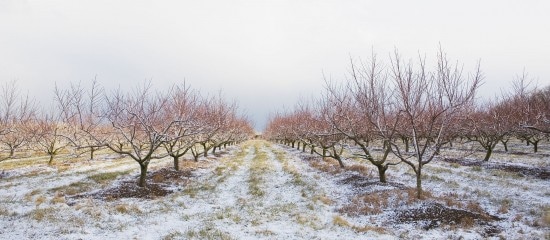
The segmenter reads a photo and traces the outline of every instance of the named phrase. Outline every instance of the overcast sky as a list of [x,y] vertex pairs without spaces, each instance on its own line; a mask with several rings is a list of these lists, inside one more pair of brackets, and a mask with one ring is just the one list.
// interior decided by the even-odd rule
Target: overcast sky
[[470,71],[479,59],[486,79],[480,93],[486,97],[496,94],[525,69],[541,85],[550,85],[550,0],[496,1],[447,1],[435,0],[395,1],[295,0],[281,1],[267,0],[233,1],[215,0],[185,1],[153,0],[148,1],[80,0],[0,0],[0,83],[17,80],[19,87],[33,95],[44,104],[52,99],[53,84],[65,85],[71,82],[87,82],[96,76],[100,83],[107,88],[133,86],[151,78],[154,85],[161,89],[185,79],[193,88],[205,93],[215,94],[221,89],[228,99],[237,100],[242,110],[246,111],[261,131],[270,112],[292,107],[297,100],[309,98],[322,88],[324,73],[336,80],[343,79],[348,69],[349,57],[369,57],[372,48],[380,55],[385,56],[396,47],[406,58],[414,58],[419,52],[433,59],[435,51],[440,43],[451,58],[459,61]]

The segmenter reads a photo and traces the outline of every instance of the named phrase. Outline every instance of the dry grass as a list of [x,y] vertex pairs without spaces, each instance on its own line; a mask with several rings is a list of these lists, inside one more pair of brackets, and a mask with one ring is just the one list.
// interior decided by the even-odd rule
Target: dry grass
[[471,217],[467,216],[469,217],[465,217],[461,219],[460,225],[464,228],[472,228],[475,224],[475,220]]
[[550,207],[547,207],[543,209],[543,213],[541,219],[541,225],[546,227],[550,227]]
[[369,175],[369,171],[367,167],[364,165],[355,164],[347,167],[346,168],[347,171],[351,171],[359,173],[362,175],[367,176]]
[[114,208],[116,212],[123,214],[131,214],[129,215],[141,214],[142,212],[142,210],[138,207],[134,205],[124,204],[119,204],[114,207]]
[[350,227],[353,225],[347,221],[347,220],[340,216],[337,215],[333,217],[333,224],[342,227]]
[[52,200],[51,201],[52,204],[64,204],[66,201],[64,194],[61,192],[56,192]]
[[313,201],[315,202],[319,201],[324,204],[327,205],[332,205],[333,203],[333,202],[330,198],[325,195],[317,195],[313,197]]
[[334,159],[326,157],[327,158],[322,158],[322,160],[315,160],[309,161],[310,166],[320,171],[329,173],[334,175],[342,172],[342,168],[339,165],[338,161]]
[[[415,188],[408,188],[404,189],[396,189],[370,193],[368,194],[358,195],[352,198],[350,203],[344,206],[338,210],[339,212],[350,216],[369,215],[374,215],[383,213],[384,209],[393,208],[403,205],[408,205],[418,201]],[[431,193],[427,191],[423,191],[422,199],[429,199],[434,198]]]
[[338,215],[333,217],[333,224],[342,227],[350,228],[356,232],[360,232],[361,233],[371,231],[381,234],[385,233],[385,229],[381,227],[365,225],[366,226],[357,226],[353,224],[352,224],[344,218]]
[[58,210],[57,210],[53,208],[38,208],[29,212],[28,215],[31,219],[41,222],[42,221],[47,221],[51,222],[55,220],[56,219],[55,215]]
[[479,203],[473,201],[469,201],[466,207],[466,209],[472,212],[477,213],[485,213],[485,212],[481,206],[480,207]]
[[65,195],[74,195],[82,193],[90,190],[95,186],[97,186],[97,184],[88,182],[73,182],[71,184],[54,188],[53,188],[47,191],[56,193],[57,192],[61,192]]
[[265,195],[265,191],[261,187],[264,181],[263,175],[272,168],[267,162],[268,158],[267,153],[259,150],[260,147],[258,143],[255,143],[254,147],[255,149],[255,156],[252,160],[252,163],[250,167],[250,173],[248,181],[249,185],[249,192],[251,195],[260,197]]
[[45,202],[47,201],[45,200],[47,200],[45,196],[41,195],[42,196],[38,196],[35,200],[35,206],[38,207]]
[[503,214],[504,214],[508,213],[511,206],[511,200],[507,199],[505,199],[501,201],[501,204],[498,210],[498,213]]

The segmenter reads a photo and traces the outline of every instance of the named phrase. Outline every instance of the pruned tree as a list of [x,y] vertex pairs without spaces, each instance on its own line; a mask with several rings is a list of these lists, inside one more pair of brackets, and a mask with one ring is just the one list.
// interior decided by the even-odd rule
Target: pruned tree
[[55,158],[62,150],[66,149],[70,144],[64,136],[64,132],[66,132],[68,128],[65,124],[60,121],[58,115],[54,113],[48,114],[43,114],[31,125],[31,129],[34,133],[33,147],[38,151],[46,153],[49,157],[48,165],[52,165]]
[[[357,145],[362,152],[355,155],[368,161],[378,169],[379,179],[380,182],[386,182],[386,172],[390,165],[398,165],[401,161],[392,161],[388,160],[390,155],[391,149],[388,139],[393,139],[397,131],[397,122],[392,121],[392,94],[391,89],[387,81],[387,71],[379,61],[374,53],[368,62],[362,62],[358,64],[351,60],[351,77],[345,86],[337,86],[333,84],[327,83],[328,97],[332,110],[328,117],[334,127]],[[374,149],[376,141],[382,142],[382,149],[381,153],[377,153]],[[388,136],[387,140],[384,136]]]
[[510,112],[511,110],[510,105],[503,101],[500,102],[496,101],[488,101],[481,104],[474,110],[470,111],[466,114],[467,118],[462,122],[466,133],[465,136],[469,141],[473,141],[479,143],[480,145],[486,152],[485,156],[483,160],[487,162],[490,158],[496,145],[503,141],[506,137],[511,135],[513,131],[512,121]]
[[419,57],[417,64],[410,62],[406,63],[396,50],[391,60],[391,73],[390,77],[395,88],[395,93],[392,101],[396,108],[395,123],[390,125],[398,124],[404,126],[400,134],[411,140],[415,152],[411,154],[402,150],[401,140],[390,132],[385,132],[384,137],[391,145],[391,150],[399,159],[412,168],[416,176],[417,197],[422,198],[422,174],[423,166],[433,161],[439,153],[441,147],[452,139],[453,124],[457,122],[457,118],[461,118],[465,109],[473,103],[475,93],[482,80],[482,75],[478,64],[473,73],[466,78],[463,75],[463,69],[456,63],[451,63],[440,47],[437,58],[437,67],[431,73],[426,66],[425,58]]
[[174,169],[179,172],[179,159],[185,155],[196,143],[194,136],[198,134],[202,131],[202,127],[198,118],[198,109],[201,100],[199,95],[192,91],[188,85],[184,84],[174,86],[170,96],[171,102],[165,107],[166,115],[178,120],[171,127],[167,133],[171,136],[162,144],[168,155],[173,158]]
[[15,81],[9,82],[2,86],[0,94],[0,143],[2,147],[8,151],[8,155],[4,157],[0,158],[0,161],[13,158],[16,151],[28,144],[32,141],[34,132],[30,130],[36,113],[36,106],[32,100],[27,96],[22,95],[19,90]]
[[118,90],[106,95],[106,100],[105,107],[102,114],[104,119],[110,126],[109,131],[106,135],[102,134],[102,136],[107,136],[105,139],[92,135],[98,143],[105,146],[114,152],[120,154],[130,157],[138,163],[140,167],[140,177],[137,185],[145,188],[147,171],[150,162],[155,159],[159,159],[167,156],[166,152],[161,153],[157,151],[170,137],[169,132],[178,121],[178,119],[174,119],[167,115],[164,109],[169,103],[168,95],[153,91],[150,83],[147,83],[142,86],[137,88],[133,92],[124,93]]
[[76,154],[79,155],[86,153],[90,153],[90,159],[94,159],[94,153],[104,145],[95,140],[100,138],[101,129],[105,127],[101,121],[101,112],[104,94],[104,90],[94,78],[88,90],[80,84],[71,84],[68,89],[60,89],[56,84],[55,91],[55,100],[57,108],[60,113],[61,122],[65,123],[66,129],[63,135],[71,144]]

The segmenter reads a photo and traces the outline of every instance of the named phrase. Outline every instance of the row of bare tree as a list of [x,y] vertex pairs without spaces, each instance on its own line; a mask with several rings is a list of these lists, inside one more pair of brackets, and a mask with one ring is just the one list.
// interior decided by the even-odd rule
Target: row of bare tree
[[[451,62],[440,48],[433,68],[428,68],[425,57],[420,57],[416,60],[405,61],[396,50],[389,58],[389,62],[382,62],[374,53],[368,61],[350,61],[351,68],[349,76],[344,83],[338,84],[327,80],[321,97],[311,103],[298,103],[292,112],[275,114],[271,119],[264,134],[269,139],[281,142],[306,151],[306,146],[310,148],[311,153],[336,159],[343,168],[342,153],[351,141],[361,152],[355,155],[367,160],[378,169],[380,182],[387,182],[385,173],[389,166],[404,163],[410,166],[416,174],[417,197],[421,198],[422,192],[421,178],[423,166],[434,160],[440,153],[441,148],[461,139],[468,141],[477,141],[488,150],[487,161],[495,144],[499,142],[505,143],[514,136],[536,145],[544,137],[548,137],[550,113],[549,109],[550,89],[527,91],[524,75],[515,87],[515,92],[504,97],[497,102],[476,102],[475,94],[483,78],[479,65],[470,73],[464,74],[461,65],[457,62]],[[396,158],[389,158],[390,154]]]
[[13,83],[4,85],[1,95],[0,143],[6,152],[3,159],[12,158],[18,149],[41,151],[50,156],[50,165],[58,153],[65,152],[80,155],[88,152],[93,160],[95,151],[106,148],[115,153],[130,157],[140,165],[141,172],[138,185],[144,187],[148,166],[151,160],[172,156],[175,169],[179,171],[179,158],[190,152],[195,160],[228,145],[245,140],[254,134],[251,124],[245,117],[239,116],[236,103],[227,103],[221,96],[205,97],[184,84],[171,87],[168,91],[155,91],[149,82],[130,91],[116,90],[108,93],[94,81],[88,89],[77,83],[65,89],[55,87],[55,107],[49,111],[41,111],[27,97],[23,98]]

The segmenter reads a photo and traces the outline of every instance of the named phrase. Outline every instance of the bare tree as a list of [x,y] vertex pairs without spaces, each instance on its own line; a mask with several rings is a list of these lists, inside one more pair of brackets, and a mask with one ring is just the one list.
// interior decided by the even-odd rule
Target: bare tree
[[71,144],[64,136],[63,132],[67,130],[67,126],[60,121],[58,116],[54,112],[49,114],[44,114],[36,120],[34,124],[32,124],[31,129],[35,134],[33,142],[34,147],[39,151],[46,153],[49,157],[48,165],[52,165],[55,157],[57,155],[68,146]]
[[396,50],[391,60],[391,77],[396,90],[393,101],[396,106],[397,113],[394,121],[406,127],[400,134],[406,136],[412,141],[414,148],[413,155],[403,151],[398,139],[389,133],[384,134],[384,138],[389,140],[392,152],[400,159],[414,170],[416,177],[417,197],[422,198],[422,172],[423,166],[431,162],[439,152],[441,147],[452,139],[452,123],[462,116],[461,112],[473,102],[476,90],[480,84],[482,76],[479,66],[466,80],[463,76],[462,68],[448,60],[446,55],[440,47],[437,58],[437,69],[430,73],[426,67],[425,58],[420,57],[416,67],[410,62],[406,64]]
[[198,95],[190,89],[191,88],[184,84],[183,85],[175,86],[171,92],[170,102],[165,109],[167,115],[177,120],[168,131],[170,137],[162,144],[168,155],[173,157],[174,169],[179,172],[179,159],[183,156],[196,144],[194,136],[198,134],[202,131],[198,118],[198,107],[201,103]]
[[7,157],[0,158],[0,161],[14,157],[15,151],[31,142],[33,135],[33,131],[29,131],[36,112],[36,107],[33,100],[32,100],[27,96],[23,96],[18,89],[15,81],[3,84],[0,94],[0,143],[4,149],[6,147],[9,153]]
[[[371,57],[370,61],[357,64],[351,59],[351,79],[349,79],[347,85],[338,87],[333,84],[327,83],[328,98],[333,110],[329,116],[334,127],[357,145],[363,153],[354,155],[365,159],[378,168],[380,182],[386,182],[386,172],[390,165],[398,165],[401,161],[389,161],[388,159],[391,147],[387,140],[393,138],[397,131],[397,122],[392,122],[392,105],[391,100],[392,94],[391,89],[387,82],[387,74],[386,70],[378,60],[374,52]],[[382,141],[382,152],[379,154],[374,151],[374,141]],[[389,139],[384,139],[385,135]]]
[[164,108],[169,104],[167,94],[162,94],[151,89],[151,85],[149,82],[129,93],[123,93],[119,90],[107,95],[105,108],[103,114],[104,119],[108,122],[111,127],[106,139],[101,139],[94,135],[95,140],[109,148],[114,152],[130,157],[140,165],[141,174],[137,185],[141,187],[146,187],[146,176],[148,166],[151,160],[166,157],[166,153],[160,153],[156,151],[166,142],[170,135],[169,132],[178,121],[165,114]]
[[512,134],[513,129],[510,111],[510,106],[504,101],[499,102],[497,101],[489,101],[482,104],[475,110],[471,111],[466,114],[467,118],[463,122],[466,132],[465,137],[470,141],[478,142],[486,151],[484,162],[489,160],[496,145],[502,141],[507,136]]
[[103,128],[100,117],[104,92],[103,88],[99,86],[98,82],[95,78],[91,84],[91,86],[88,90],[79,84],[71,84],[68,89],[61,89],[56,86],[54,91],[56,104],[61,116],[61,120],[66,126],[67,130],[63,135],[71,144],[78,155],[90,152],[90,159],[94,159],[94,154],[98,149],[102,147],[92,136],[99,137],[99,129]]

